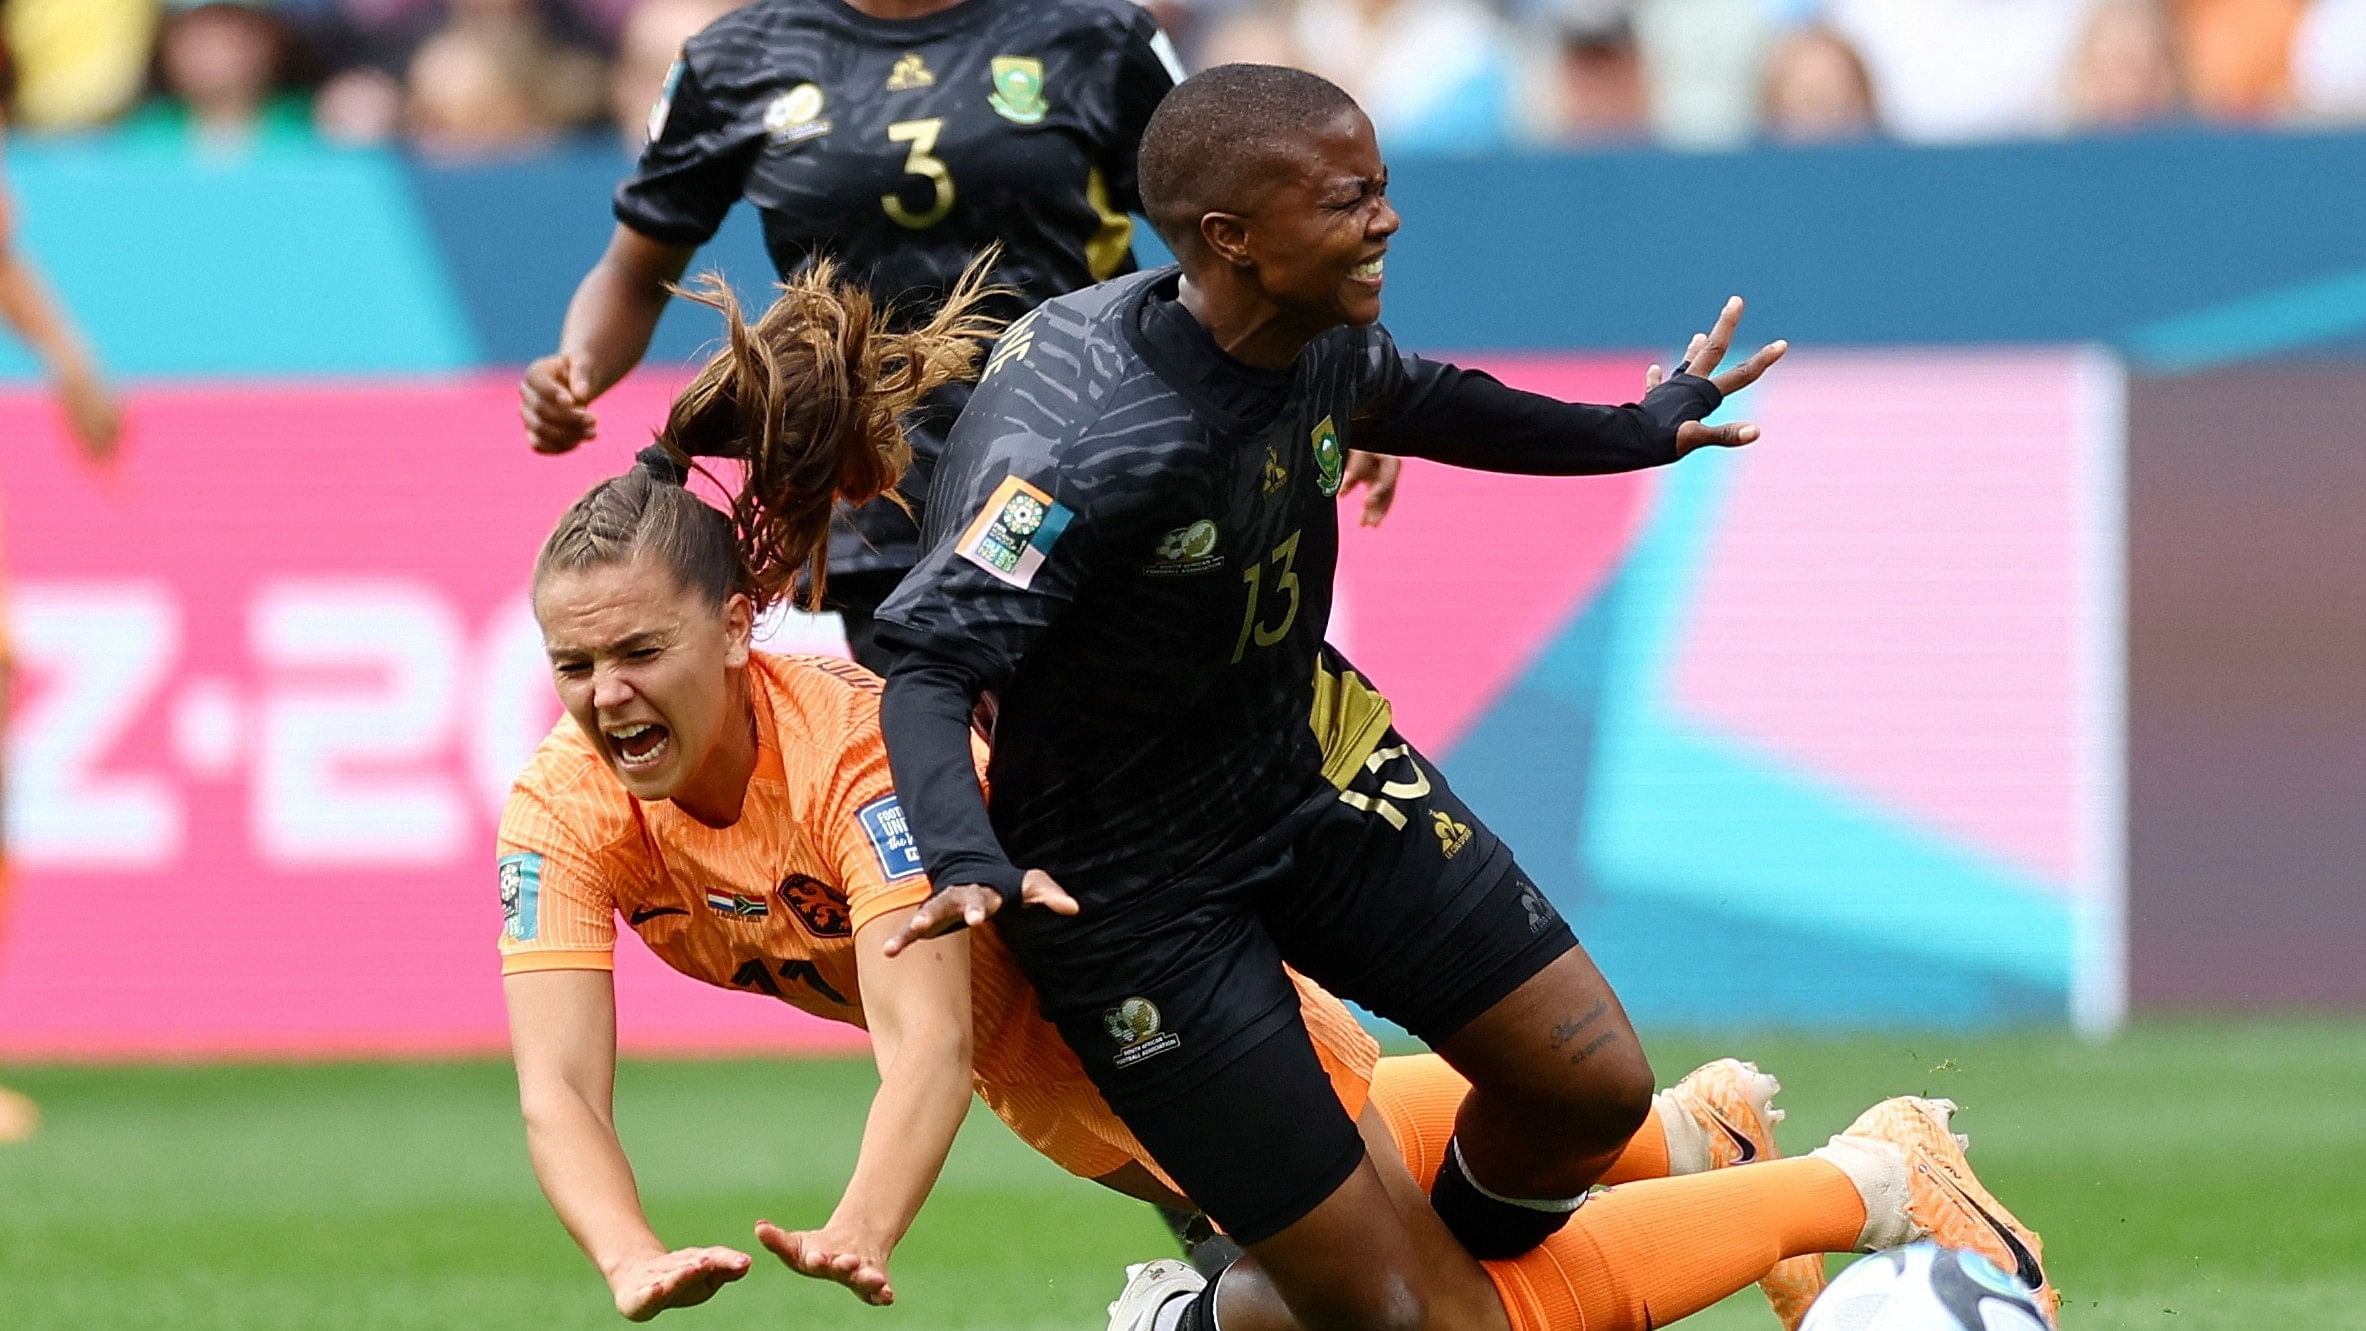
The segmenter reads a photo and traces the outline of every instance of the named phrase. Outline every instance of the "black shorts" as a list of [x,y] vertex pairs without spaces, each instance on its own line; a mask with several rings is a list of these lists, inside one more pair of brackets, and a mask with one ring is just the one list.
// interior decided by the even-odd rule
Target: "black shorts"
[[[1070,884],[1083,910],[1072,918],[1035,911],[1006,912],[997,922],[1051,1018],[1113,1109],[1193,1200],[1234,1236],[1253,1243],[1299,1219],[1341,1182],[1340,1157],[1361,1158],[1354,1130],[1313,1052],[1284,963],[1434,1044],[1451,1036],[1576,945],[1575,936],[1505,847],[1453,793],[1440,773],[1391,730],[1344,791],[1325,787],[1268,833],[1222,861],[1098,911],[1090,885]],[[1272,1132],[1276,1107],[1291,1131]],[[1245,1085],[1233,1066],[1257,1068]]]

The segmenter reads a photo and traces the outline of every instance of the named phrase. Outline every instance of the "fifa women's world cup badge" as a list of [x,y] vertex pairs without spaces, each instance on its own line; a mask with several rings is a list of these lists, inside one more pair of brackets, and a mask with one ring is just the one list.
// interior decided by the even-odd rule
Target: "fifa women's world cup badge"
[[990,63],[995,91],[989,97],[990,106],[1005,119],[1023,125],[1036,125],[1044,119],[1049,109],[1045,93],[1045,72],[1043,62],[1033,57],[997,56]]
[[1133,997],[1104,1013],[1104,1027],[1119,1047],[1113,1061],[1118,1068],[1125,1068],[1180,1046],[1180,1037],[1162,1030],[1163,1017],[1157,1006],[1145,998]]

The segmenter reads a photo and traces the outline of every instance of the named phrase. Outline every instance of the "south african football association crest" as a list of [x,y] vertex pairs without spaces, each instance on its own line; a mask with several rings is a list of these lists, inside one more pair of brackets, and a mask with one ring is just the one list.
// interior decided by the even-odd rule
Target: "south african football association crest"
[[1048,112],[1048,104],[1045,94],[1045,70],[1042,60],[1033,57],[997,56],[991,60],[991,73],[995,91],[989,95],[989,103],[998,114],[1015,123],[1029,125],[1040,123]]
[[777,147],[784,147],[822,137],[830,132],[833,122],[822,117],[826,106],[826,95],[817,84],[806,82],[780,93],[766,106],[762,123],[770,142]]
[[1318,471],[1317,479],[1320,492],[1327,497],[1335,497],[1341,489],[1344,470],[1344,450],[1333,418],[1326,416],[1314,429],[1312,439]]
[[1126,1068],[1146,1059],[1180,1046],[1180,1037],[1162,1030],[1163,1017],[1157,1006],[1148,999],[1136,996],[1103,1013],[1105,1030],[1119,1047],[1114,1062],[1117,1067]]

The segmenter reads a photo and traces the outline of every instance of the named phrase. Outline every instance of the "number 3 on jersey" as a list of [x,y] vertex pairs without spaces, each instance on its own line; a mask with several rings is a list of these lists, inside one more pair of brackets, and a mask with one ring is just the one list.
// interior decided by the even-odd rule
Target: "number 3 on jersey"
[[881,197],[882,206],[891,220],[908,229],[923,230],[938,224],[950,213],[955,201],[955,187],[948,165],[934,155],[945,121],[941,117],[894,123],[888,127],[890,141],[910,145],[904,168],[907,175],[921,177],[932,183],[934,193],[931,205],[923,212],[913,213],[898,194],[892,192]]
[[[1248,588],[1243,622],[1231,663],[1241,662],[1252,641],[1260,648],[1270,648],[1283,641],[1294,625],[1301,601],[1299,581],[1293,567],[1301,532],[1295,530],[1275,548],[1269,560],[1243,569],[1242,577]],[[1259,620],[1263,576],[1267,562],[1275,566],[1277,573],[1273,588],[1274,595],[1287,598],[1287,605],[1278,624],[1270,627]]]

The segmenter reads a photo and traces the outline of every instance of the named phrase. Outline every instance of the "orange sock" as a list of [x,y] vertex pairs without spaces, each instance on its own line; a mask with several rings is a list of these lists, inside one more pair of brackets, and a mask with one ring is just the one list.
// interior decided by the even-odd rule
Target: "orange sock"
[[1836,1167],[1815,1157],[1798,1157],[1673,1179],[1640,1182],[1593,1196],[1565,1228],[1540,1248],[1513,1261],[1484,1263],[1502,1297],[1513,1331],[1646,1331],[1673,1323],[1755,1282],[1783,1257],[1853,1249],[1867,1218],[1857,1187]]
[[[1464,1078],[1435,1053],[1379,1059],[1371,1083],[1371,1101],[1383,1113],[1414,1178],[1425,1188],[1436,1178],[1454,1130],[1456,1115],[1469,1086]],[[1655,1107],[1642,1128],[1607,1168],[1600,1180],[1604,1185],[1667,1177],[1669,1154],[1660,1115]]]

